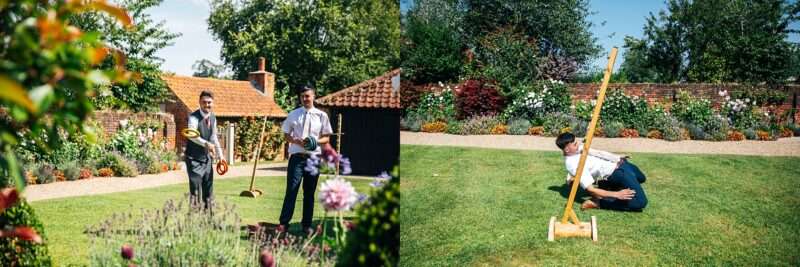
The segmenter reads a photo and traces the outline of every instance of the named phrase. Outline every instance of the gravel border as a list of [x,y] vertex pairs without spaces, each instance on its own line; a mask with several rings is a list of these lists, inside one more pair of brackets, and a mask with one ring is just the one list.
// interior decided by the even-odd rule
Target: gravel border
[[[65,182],[57,182],[46,184],[30,185],[25,188],[24,195],[29,202],[50,199],[103,194],[136,190],[175,184],[188,184],[188,175],[185,169],[184,163],[180,163],[182,169],[156,174],[142,175],[135,177],[94,177],[90,179]],[[256,176],[285,176],[286,161],[281,163],[273,163],[259,164],[256,172]],[[231,166],[226,174],[221,176],[215,173],[215,180],[225,179],[252,175],[253,166],[251,165]],[[186,192],[189,190],[187,185]]]
[[[638,138],[593,138],[592,148],[615,152],[686,154],[715,154],[774,156],[789,156],[796,157],[800,156],[800,137],[793,137],[789,138],[781,138],[776,141],[727,141],[721,142],[689,140],[672,142],[658,139]],[[401,131],[400,138],[401,144],[412,145],[453,146],[491,148],[528,150],[559,151],[555,144],[555,137],[550,137],[519,135],[470,135],[464,136],[439,133],[426,133]]]

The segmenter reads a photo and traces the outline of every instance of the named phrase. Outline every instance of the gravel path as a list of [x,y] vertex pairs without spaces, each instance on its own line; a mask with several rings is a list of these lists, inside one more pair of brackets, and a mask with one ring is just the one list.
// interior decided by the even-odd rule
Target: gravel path
[[[27,186],[24,193],[28,201],[33,201],[78,196],[93,195],[136,190],[175,184],[188,184],[188,175],[181,162],[182,167],[181,170],[170,171],[158,174],[142,175],[134,178],[124,177],[114,177],[106,178],[96,177],[92,179]],[[282,163],[275,163],[259,164],[256,172],[256,176],[285,176],[286,162]],[[215,174],[214,180],[246,176],[251,176],[253,166],[252,165],[231,166],[226,174],[222,176]]]
[[[800,136],[790,138],[781,138],[776,141],[747,141],[727,142],[696,141],[692,140],[672,142],[657,139],[637,138],[593,138],[592,148],[615,152],[636,152],[682,154],[725,154],[771,156],[800,156]],[[423,133],[402,131],[400,136],[401,144],[453,146],[532,150],[559,151],[555,144],[555,137],[500,135],[478,135],[466,136],[435,133]]]

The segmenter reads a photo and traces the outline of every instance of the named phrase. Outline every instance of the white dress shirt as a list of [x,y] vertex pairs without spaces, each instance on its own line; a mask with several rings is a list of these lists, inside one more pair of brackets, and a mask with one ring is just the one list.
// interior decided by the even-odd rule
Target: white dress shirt
[[[193,138],[188,138],[193,142],[203,147],[206,147],[206,143],[211,142],[215,147],[216,153],[218,157],[216,159],[222,159],[223,157],[221,146],[218,139],[217,132],[217,126],[212,124],[211,129],[212,129],[211,140],[205,140],[200,136]],[[199,122],[197,118],[193,116],[189,116],[188,127],[190,129],[199,130],[198,126],[200,122]],[[207,119],[210,115],[210,113],[206,113],[200,108],[200,112],[204,119]]]
[[[306,137],[313,137],[318,140],[324,135],[329,135],[333,133],[328,115],[324,112],[316,108],[307,109],[304,107],[300,107],[290,112],[282,124],[282,131],[294,138],[304,139]],[[289,154],[301,153],[316,154],[321,154],[321,147],[319,146],[314,150],[308,151],[302,146],[297,144],[291,143],[288,150]]]
[[[618,162],[621,160],[621,156],[615,154],[599,150],[590,149],[580,180],[580,184],[583,189],[586,189],[597,181],[603,180],[607,178],[616,170]],[[579,163],[582,150],[582,146],[580,146],[576,154],[565,157],[565,163],[568,174],[567,175],[567,183],[571,182],[573,178],[576,174]]]

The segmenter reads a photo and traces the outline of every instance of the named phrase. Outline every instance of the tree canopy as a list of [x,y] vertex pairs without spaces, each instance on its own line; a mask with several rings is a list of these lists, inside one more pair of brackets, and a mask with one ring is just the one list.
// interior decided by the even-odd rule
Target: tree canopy
[[[248,73],[255,70],[255,60],[263,55],[267,60],[267,70],[276,74],[276,97],[285,99],[291,94],[289,89],[304,84],[315,85],[320,95],[346,87],[381,74],[399,65],[399,5],[397,1],[388,0],[366,1],[289,1],[276,0],[248,1],[214,0],[208,21],[210,31],[216,39],[222,42],[222,60],[233,69],[235,79],[245,79]],[[292,103],[277,98],[279,103]]]
[[[168,92],[166,84],[160,77],[161,73],[160,67],[164,60],[154,55],[161,49],[172,44],[172,40],[180,36],[180,34],[170,32],[165,28],[164,21],[154,22],[144,10],[160,5],[164,0],[119,0],[120,5],[129,11],[136,24],[129,30],[124,28],[111,17],[101,13],[81,13],[71,17],[71,22],[78,27],[86,31],[95,31],[101,33],[100,38],[110,46],[123,52],[128,56],[125,66],[128,70],[139,73],[139,77],[129,84],[115,84],[99,89],[103,91],[109,90],[111,94],[106,93],[95,99],[95,103],[100,108],[123,108],[135,111],[150,111],[157,110],[159,105],[164,99]],[[110,59],[105,61],[104,68],[112,67]]]
[[752,82],[783,83],[788,77],[797,76],[797,63],[795,53],[797,44],[789,42],[787,38],[789,33],[798,33],[797,29],[792,29],[788,26],[797,20],[800,13],[800,2],[780,0],[755,1],[737,0],[713,0],[703,1],[669,0],[665,10],[660,11],[658,15],[650,14],[644,27],[644,35],[642,39],[629,38],[626,42],[627,51],[623,68],[631,75],[628,79],[638,81],[643,79],[658,82]]

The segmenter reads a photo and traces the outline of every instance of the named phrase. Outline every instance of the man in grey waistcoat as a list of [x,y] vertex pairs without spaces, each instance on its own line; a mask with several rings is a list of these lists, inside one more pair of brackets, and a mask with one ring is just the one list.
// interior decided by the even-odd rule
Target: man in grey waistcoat
[[190,195],[193,201],[202,201],[205,209],[209,208],[209,201],[211,200],[213,192],[213,167],[214,159],[221,159],[223,155],[217,135],[216,118],[212,111],[213,103],[213,94],[209,91],[202,91],[199,98],[199,102],[200,108],[189,115],[188,124],[188,128],[199,132],[199,136],[188,139],[192,142],[187,142],[185,153],[185,161],[189,179],[189,183]]

